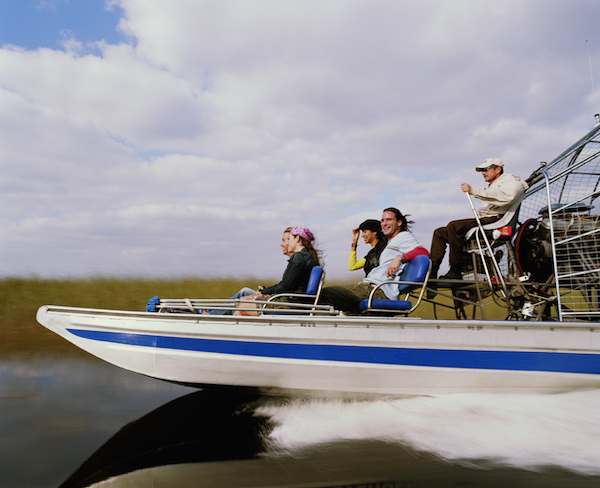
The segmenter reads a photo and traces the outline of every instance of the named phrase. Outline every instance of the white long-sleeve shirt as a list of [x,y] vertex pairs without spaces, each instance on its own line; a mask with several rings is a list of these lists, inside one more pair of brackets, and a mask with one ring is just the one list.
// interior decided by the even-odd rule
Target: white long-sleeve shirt
[[[382,252],[379,259],[379,266],[370,271],[363,281],[377,285],[385,281],[391,280],[387,275],[387,268],[394,258],[399,255],[408,253],[416,248],[420,246],[416,238],[411,232],[406,231],[402,231],[388,241],[387,245]],[[389,299],[398,299],[398,284],[386,284],[381,287],[382,290]],[[400,281],[400,276],[406,264],[401,263],[393,279],[395,281]]]
[[482,199],[485,203],[477,210],[479,217],[489,217],[504,214],[515,200],[519,198],[525,191],[528,187],[527,183],[521,180],[519,177],[509,173],[502,174],[494,181],[486,187],[472,188],[470,194],[477,198]]

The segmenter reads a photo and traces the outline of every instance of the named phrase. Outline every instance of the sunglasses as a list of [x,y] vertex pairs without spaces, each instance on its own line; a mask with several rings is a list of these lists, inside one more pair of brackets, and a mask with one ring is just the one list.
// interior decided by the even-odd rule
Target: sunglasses
[[478,168],[477,171],[480,172],[485,172],[493,168],[494,168],[498,167],[493,165],[483,168]]

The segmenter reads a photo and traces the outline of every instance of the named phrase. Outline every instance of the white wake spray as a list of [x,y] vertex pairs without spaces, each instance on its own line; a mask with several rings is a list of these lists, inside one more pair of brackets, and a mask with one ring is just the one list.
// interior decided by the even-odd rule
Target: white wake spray
[[600,474],[600,390],[553,394],[462,394],[375,401],[353,402],[314,400],[308,401],[293,401],[285,405],[268,404],[258,409],[255,413],[270,416],[276,426],[268,438],[274,449],[290,451],[329,442],[370,439],[397,443],[434,454],[452,461],[491,460],[496,464],[532,469],[552,465],[587,474]]

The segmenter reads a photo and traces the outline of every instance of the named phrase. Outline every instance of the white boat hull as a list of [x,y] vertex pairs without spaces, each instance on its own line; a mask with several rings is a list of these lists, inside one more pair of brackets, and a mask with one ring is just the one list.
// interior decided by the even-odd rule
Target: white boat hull
[[37,321],[84,350],[116,366],[162,380],[201,387],[224,386],[255,388],[266,394],[282,394],[355,397],[414,395],[467,392],[504,392],[527,391],[550,392],[600,387],[600,324],[488,321],[448,321],[405,318],[276,316],[244,317],[114,311],[52,306],[43,306],[38,310]]

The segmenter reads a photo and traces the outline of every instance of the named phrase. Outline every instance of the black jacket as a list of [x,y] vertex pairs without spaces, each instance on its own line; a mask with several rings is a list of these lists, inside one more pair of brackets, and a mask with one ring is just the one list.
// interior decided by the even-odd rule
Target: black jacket
[[387,239],[379,239],[378,243],[369,251],[365,257],[365,263],[364,267],[365,275],[368,275],[371,270],[379,266],[379,259],[380,255],[385,248],[387,244]]
[[261,290],[261,293],[270,295],[282,293],[294,293],[305,294],[312,269],[316,264],[313,258],[305,247],[299,252],[294,253],[290,258],[286,269],[280,282],[275,285],[266,287]]

